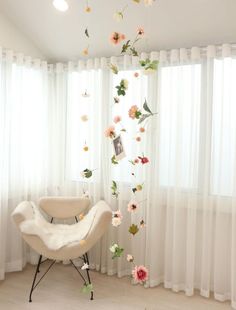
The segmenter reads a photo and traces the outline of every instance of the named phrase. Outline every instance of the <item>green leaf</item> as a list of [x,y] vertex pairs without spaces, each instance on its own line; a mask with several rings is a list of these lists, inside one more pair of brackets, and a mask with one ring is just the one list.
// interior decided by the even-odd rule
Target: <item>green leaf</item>
[[142,114],[141,118],[139,120],[138,124],[140,124],[146,119],[151,116],[153,115],[151,114]]
[[130,40],[128,40],[124,45],[123,43],[121,54],[126,52],[130,46]]
[[153,114],[148,106],[146,99],[145,100],[145,101],[143,105],[143,109],[147,112],[151,114]]
[[85,35],[89,38],[88,28],[86,28],[85,31]]
[[87,178],[90,178],[92,175],[92,170],[86,169],[82,172],[84,172],[84,176]]
[[92,284],[84,284],[81,290],[83,294],[84,293],[90,293],[93,289],[93,288]]
[[118,258],[122,256],[124,249],[119,247],[117,248],[116,249],[116,250],[112,257],[112,259]]
[[138,54],[137,50],[133,47],[134,48],[130,48],[130,49],[132,56],[138,56]]
[[129,227],[129,233],[133,235],[133,236],[138,233],[139,229],[137,225],[133,224]]
[[116,164],[114,165],[118,164],[118,160],[117,162],[116,157],[114,154],[111,159],[112,164]]

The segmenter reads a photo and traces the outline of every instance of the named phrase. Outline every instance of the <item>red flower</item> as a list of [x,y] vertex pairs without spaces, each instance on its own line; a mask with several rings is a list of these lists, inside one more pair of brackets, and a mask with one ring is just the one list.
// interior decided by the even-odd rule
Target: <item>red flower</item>
[[145,164],[149,162],[149,159],[148,158],[143,156],[144,157],[140,157],[139,155],[138,159],[139,158],[142,164]]

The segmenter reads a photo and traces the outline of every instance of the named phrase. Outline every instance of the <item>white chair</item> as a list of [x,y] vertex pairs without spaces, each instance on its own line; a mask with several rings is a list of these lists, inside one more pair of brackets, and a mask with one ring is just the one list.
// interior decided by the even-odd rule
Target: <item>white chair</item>
[[[68,259],[83,279],[85,285],[91,284],[89,269],[86,269],[88,283],[73,261],[74,259],[81,258],[85,264],[89,264],[87,251],[91,249],[107,229],[111,221],[112,215],[110,207],[103,201],[98,202],[87,214],[82,221],[78,221],[77,215],[87,211],[89,207],[90,200],[86,198],[48,197],[40,198],[39,206],[45,213],[51,217],[51,224],[47,223],[49,229],[55,229],[65,228],[69,231],[76,228],[79,233],[80,226],[81,223],[85,225],[89,224],[90,226],[83,240],[76,240],[76,233],[73,241],[57,249],[49,248],[47,244],[35,231],[35,226],[39,225],[41,218],[36,224],[37,211],[36,213],[31,202],[25,201],[18,205],[12,214],[13,219],[20,230],[23,238],[29,246],[33,248],[40,255],[33,280],[32,286],[30,291],[29,302],[32,302],[32,294],[35,288],[57,260],[63,261]],[[67,225],[58,225],[52,223],[55,218],[58,219],[64,219],[75,218],[76,223],[69,226]],[[40,265],[49,259],[53,260],[46,271],[36,283],[38,273],[40,272]],[[30,231],[24,232],[24,226],[32,228],[32,232]],[[50,232],[50,236],[56,240],[57,236]],[[93,298],[93,291],[91,291],[91,301]],[[64,237],[64,230],[62,234]],[[29,222],[31,226],[28,225]]]

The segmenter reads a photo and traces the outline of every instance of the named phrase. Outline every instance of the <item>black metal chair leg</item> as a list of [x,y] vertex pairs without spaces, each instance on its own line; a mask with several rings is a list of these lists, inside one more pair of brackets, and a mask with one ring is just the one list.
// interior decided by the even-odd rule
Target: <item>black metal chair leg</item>
[[39,273],[39,269],[42,259],[42,255],[40,255],[36,269],[32,285],[29,298],[29,302],[32,302],[32,295],[34,288],[35,282],[37,277],[38,271]]
[[[89,269],[86,269],[88,281],[90,285],[91,283],[90,274],[89,273]],[[85,253],[84,258],[87,264],[89,265],[89,262],[88,255],[89,254]],[[93,294],[93,290],[91,290],[91,295],[90,300],[93,300],[94,298]]]

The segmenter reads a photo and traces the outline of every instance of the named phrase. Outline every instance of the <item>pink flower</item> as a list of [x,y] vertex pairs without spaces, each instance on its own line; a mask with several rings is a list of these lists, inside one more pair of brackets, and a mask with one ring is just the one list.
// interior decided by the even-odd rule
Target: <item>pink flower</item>
[[121,41],[125,39],[125,35],[117,32],[113,32],[111,35],[110,40],[113,45],[116,45],[120,43]]
[[145,282],[148,278],[148,270],[145,266],[141,265],[139,266],[135,266],[135,267],[132,271],[132,275],[134,279],[134,280],[140,283],[141,283]]
[[115,116],[113,120],[115,124],[119,123],[121,121],[121,117],[117,115],[118,116]]
[[128,205],[128,209],[127,207],[128,212],[135,212],[136,211],[138,207],[138,203],[134,201],[131,200]]
[[141,137],[137,136],[139,137],[136,137],[136,141],[139,142],[141,141]]
[[132,105],[128,112],[130,118],[135,119],[136,117],[136,113],[138,112],[138,108],[137,105],[133,105],[133,107]]
[[135,78],[138,78],[139,77],[139,73],[137,72],[135,72],[134,75]]
[[141,36],[144,35],[144,29],[140,27],[137,29],[137,34]]
[[110,126],[106,129],[104,133],[105,135],[105,137],[114,138],[115,136],[115,127],[112,125]]
[[137,158],[135,158],[134,161],[135,164],[138,164],[139,163],[139,159]]

